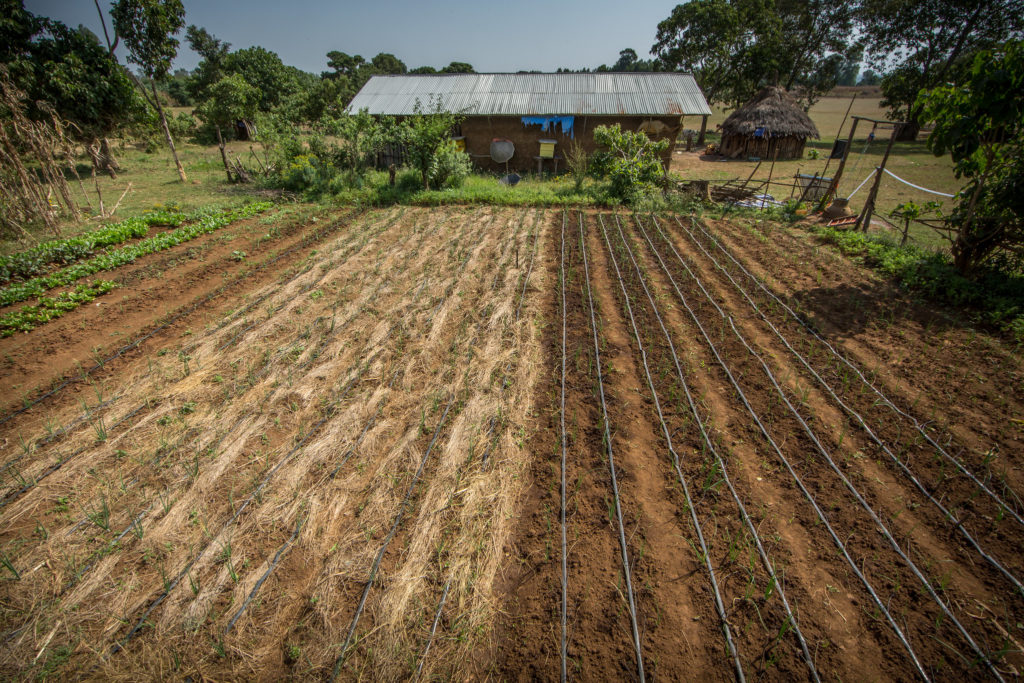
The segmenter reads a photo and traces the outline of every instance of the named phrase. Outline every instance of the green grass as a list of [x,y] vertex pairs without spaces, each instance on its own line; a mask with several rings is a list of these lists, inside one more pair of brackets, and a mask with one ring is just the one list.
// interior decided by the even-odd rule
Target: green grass
[[[757,170],[754,180],[767,180],[770,169],[773,180],[791,182],[795,174],[813,175],[817,173],[830,176],[838,167],[838,160],[832,160],[826,169],[827,159],[850,101],[850,97],[824,97],[807,112],[818,128],[821,136],[819,140],[809,140],[802,160],[777,161],[771,170],[771,159],[765,159]],[[895,174],[917,185],[955,195],[963,183],[954,177],[952,162],[948,156],[936,157],[928,151],[923,136],[919,142],[895,143],[886,167]],[[845,196],[857,187],[882,160],[890,131],[878,129],[874,143],[866,146],[866,139],[872,128],[872,123],[862,121],[858,127],[839,189],[840,196]],[[702,179],[716,181],[735,179],[745,180],[757,168],[757,163],[745,160],[714,161],[702,160],[697,152],[678,154],[678,147],[671,169],[684,180]],[[885,216],[900,204],[912,200],[919,203],[930,200],[941,200],[947,212],[952,206],[952,200],[919,191],[885,175],[876,202],[877,212]],[[945,249],[948,245],[936,232],[920,224],[911,224],[909,236],[912,243],[929,248]],[[886,110],[880,106],[880,98],[859,96],[850,114],[885,120]],[[730,111],[716,107],[708,125],[710,143],[720,140],[714,127],[724,121]],[[851,200],[851,209],[858,212],[862,207],[870,186],[870,181]],[[778,199],[789,199],[790,190],[776,185],[770,193]],[[891,235],[892,229],[873,224],[872,231]],[[686,119],[685,126],[690,128],[699,127],[699,119]],[[852,122],[848,119],[840,137],[846,139]],[[819,159],[809,159],[810,150],[817,150]]]
[[398,174],[395,187],[389,186],[387,172],[370,171],[366,177],[362,187],[344,190],[332,197],[332,202],[383,205],[396,203],[427,206],[454,204],[488,204],[512,206],[612,205],[617,202],[604,195],[604,184],[587,179],[580,193],[575,192],[573,180],[566,176],[540,178],[526,175],[519,183],[512,187],[501,184],[496,176],[474,174],[467,177],[459,188],[423,190],[418,175],[412,171],[404,171]]

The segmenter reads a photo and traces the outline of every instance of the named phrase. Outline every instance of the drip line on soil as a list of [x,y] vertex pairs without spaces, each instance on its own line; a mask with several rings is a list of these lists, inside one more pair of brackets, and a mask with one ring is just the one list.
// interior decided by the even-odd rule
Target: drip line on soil
[[383,557],[387,548],[397,532],[412,495],[419,480],[428,458],[446,421],[451,408],[455,401],[455,397],[450,395],[449,400],[436,428],[427,449],[421,459],[417,470],[403,499],[389,532],[375,558],[355,612],[347,635],[335,663],[331,678],[332,681],[338,679],[348,650]]
[[982,659],[998,680],[1003,681],[1002,677],[989,656],[978,645],[934,589],[928,580],[909,556],[905,553],[884,523],[858,490],[840,470],[817,436],[792,404],[763,359],[749,344],[739,332],[730,315],[727,319],[733,332],[752,356],[758,360],[766,375],[789,410],[831,468],[872,519],[879,531],[920,582],[945,615],[952,621],[956,628],[974,651],[977,656]]
[[[414,680],[418,680],[420,676],[442,615],[443,608],[450,590],[451,578],[447,578],[443,590],[434,614],[433,625],[420,655]],[[538,245],[539,235],[537,228],[537,221],[535,218],[533,226],[534,241],[527,270],[523,283],[513,321],[518,322],[530,277],[532,272]],[[493,444],[491,438],[496,422],[496,417],[492,416],[489,421],[488,429],[485,438],[487,442],[487,446],[481,459],[481,469],[485,470],[487,466],[487,460]],[[513,361],[508,361],[505,370],[506,376],[511,369]],[[500,388],[502,397],[507,389],[507,384],[503,382]],[[451,504],[454,494],[453,490],[445,507]],[[496,285],[497,275],[492,285],[492,291]],[[523,225],[525,219],[521,219],[519,227]]]
[[694,400],[680,363],[673,340],[658,310],[657,304],[644,279],[643,274],[616,215],[616,221],[620,237],[632,262],[638,278],[666,340],[676,370],[676,374],[695,420],[703,442],[715,458],[727,487],[754,542],[759,556],[766,571],[776,587],[788,618],[793,627],[805,661],[814,680],[821,681],[805,638],[794,613],[786,596],[782,580],[778,576],[764,548],[761,538],[733,484],[724,461],[709,435],[706,427]]
[[614,500],[614,504],[618,527],[618,534],[630,616],[634,648],[636,656],[638,676],[641,683],[645,682],[642,647],[640,641],[627,544],[626,542],[619,494],[611,435],[604,390],[595,310],[590,281],[589,270],[583,226],[583,214],[578,212],[578,219],[580,235],[580,246],[584,264],[584,272],[587,289],[595,354],[598,385],[603,421],[603,428]]
[[[833,541],[855,574],[865,587],[871,597],[894,631],[898,639],[908,653],[918,674],[926,681],[931,680],[907,638],[891,613],[852,557],[844,544],[814,498],[757,415],[742,389],[689,304],[664,261],[654,245],[642,224],[637,222],[651,251],[657,259],[663,271],[680,301],[699,330],[709,348],[767,442],[779,458],[825,527]],[[669,246],[678,258],[678,254],[668,241]],[[656,219],[653,224],[658,225]],[[680,262],[685,264],[680,257]]]
[[[254,498],[266,485],[280,467],[305,445],[312,436],[318,432],[319,428],[335,414],[331,409],[320,421],[312,426],[309,431],[264,477],[260,483],[248,496],[221,528],[183,568],[156,599],[150,604],[141,618],[120,642],[116,643],[104,657],[106,659],[123,649],[134,636],[145,624],[149,616],[170,594],[210,547],[241,514],[248,506]],[[370,359],[366,359],[361,368],[357,366],[356,373],[343,389],[335,401],[335,405],[343,399],[370,365]]]
[[567,560],[566,488],[566,436],[565,413],[567,337],[567,321],[565,279],[565,231],[567,220],[567,213],[564,208],[561,232],[560,267],[559,272],[562,326],[561,337],[560,421],[560,533],[561,557],[560,661],[560,680],[564,683],[567,679],[567,587],[568,583]]
[[[277,550],[273,559],[265,572],[254,587],[245,601],[233,617],[225,630],[225,635],[229,633],[235,623],[255,596],[262,585],[278,565],[279,558],[293,545],[306,519],[301,517],[292,536]],[[357,438],[342,457],[339,463],[329,475],[327,480],[333,480],[360,444],[365,436],[375,423],[382,412],[386,402],[382,402],[363,428]],[[390,391],[401,373],[400,369],[396,370],[387,386]],[[413,296],[414,300],[418,300],[426,284],[424,278]],[[389,329],[386,339],[391,336],[400,325],[396,323]],[[431,321],[436,314],[437,308],[435,308],[427,322]],[[461,274],[468,259],[462,262],[459,272]],[[383,284],[379,283],[377,291]]]
[[858,422],[863,430],[889,457],[924,496],[939,509],[943,518],[952,523],[952,527],[958,531],[980,555],[1013,584],[1017,591],[1024,595],[1024,585],[1006,568],[982,548],[958,518],[938,500],[934,496],[914,474],[870,428],[863,417],[841,399],[833,389],[779,331],[747,293],[703,246],[687,228],[676,218],[677,223],[690,237],[693,242],[732,283],[762,320],[768,325],[775,335],[812,375],[840,407]]
[[983,491],[995,501],[1020,524],[1024,526],[1024,518],[1013,508],[1006,503],[998,494],[991,490],[959,460],[946,451],[924,428],[922,424],[915,417],[901,409],[870,381],[857,366],[838,351],[811,326],[806,323],[798,314],[744,267],[711,233],[701,226],[697,220],[692,223],[697,227],[751,280],[767,295],[778,304],[802,327],[826,347],[833,356],[852,370],[864,384],[876,394],[884,405],[888,407],[896,414],[911,422],[916,429],[940,455],[976,484]]
[[652,399],[674,468],[682,488],[692,523],[697,536],[712,589],[716,609],[725,640],[732,660],[737,680],[743,683],[745,679],[738,649],[733,639],[718,583],[710,557],[710,553],[699,521],[687,481],[682,472],[679,462],[679,457],[673,446],[672,440],[651,375],[646,352],[642,342],[624,282],[602,217],[599,213],[598,221],[607,246],[618,284],[622,292],[624,305],[640,354],[640,358]]

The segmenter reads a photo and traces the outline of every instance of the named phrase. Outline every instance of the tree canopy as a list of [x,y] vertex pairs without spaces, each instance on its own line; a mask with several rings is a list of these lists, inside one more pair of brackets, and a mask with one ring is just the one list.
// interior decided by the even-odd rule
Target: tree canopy
[[903,137],[913,139],[924,122],[922,109],[917,99],[919,92],[961,78],[969,67],[976,51],[992,48],[1003,41],[1021,37],[1024,26],[1024,0],[862,0],[858,14],[872,67],[885,74],[881,80],[884,97],[883,105],[889,108],[890,118],[909,122]]
[[651,49],[665,69],[689,71],[693,74],[710,102],[737,105],[746,101],[765,85],[779,85],[795,92],[807,107],[836,84],[842,66],[860,48],[850,38],[853,32],[854,6],[844,0],[693,0],[675,7],[669,17],[658,24],[657,41]]

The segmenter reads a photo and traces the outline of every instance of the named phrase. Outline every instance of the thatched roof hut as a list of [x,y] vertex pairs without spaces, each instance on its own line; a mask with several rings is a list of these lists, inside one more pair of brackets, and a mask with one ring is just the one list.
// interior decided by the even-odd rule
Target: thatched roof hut
[[748,103],[734,112],[721,124],[722,138],[720,153],[731,158],[758,157],[765,159],[793,159],[802,157],[807,138],[819,138],[819,132],[812,121],[787,91],[779,86],[769,86],[764,88]]

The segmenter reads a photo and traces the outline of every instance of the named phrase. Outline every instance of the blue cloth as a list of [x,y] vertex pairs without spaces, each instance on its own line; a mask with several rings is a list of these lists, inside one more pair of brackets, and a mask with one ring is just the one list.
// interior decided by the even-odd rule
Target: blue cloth
[[574,116],[525,116],[521,118],[523,125],[540,125],[542,132],[554,131],[556,125],[560,127],[562,133],[567,134],[574,139]]
[[757,127],[754,132],[754,137],[762,137],[764,136],[765,128],[763,127]]

